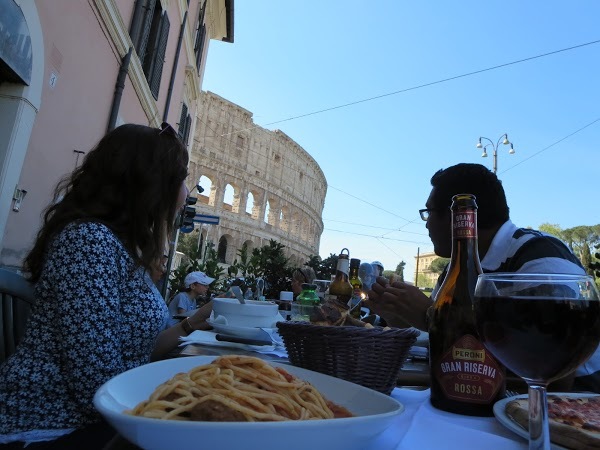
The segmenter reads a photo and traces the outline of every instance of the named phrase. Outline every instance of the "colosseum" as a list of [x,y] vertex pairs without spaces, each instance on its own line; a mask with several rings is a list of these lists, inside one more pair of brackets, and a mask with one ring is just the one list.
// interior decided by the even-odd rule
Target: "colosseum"
[[283,244],[291,265],[302,265],[310,255],[317,255],[323,228],[322,215],[327,187],[325,176],[316,161],[292,139],[280,130],[270,131],[254,124],[251,112],[211,92],[202,91],[196,127],[189,165],[190,179],[199,180],[204,192],[200,194],[193,190],[198,199],[196,206],[197,213],[219,217],[219,225],[201,224],[196,225],[200,246],[212,241],[217,249],[219,261],[225,264],[232,264],[239,250],[245,242],[250,250],[261,247],[273,239]]

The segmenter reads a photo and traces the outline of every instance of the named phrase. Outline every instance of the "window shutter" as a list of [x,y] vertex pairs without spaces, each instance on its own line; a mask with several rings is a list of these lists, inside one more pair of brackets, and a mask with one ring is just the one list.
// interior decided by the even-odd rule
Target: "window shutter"
[[196,67],[199,72],[201,64],[203,50],[206,34],[206,27],[204,23],[205,14],[206,8],[206,1],[201,5],[199,14],[197,30],[194,46],[194,50],[196,57]]
[[142,30],[139,41],[136,44],[136,50],[142,66],[144,65],[144,60],[146,56],[146,50],[150,33],[152,22],[153,17],[155,9],[156,0],[137,0],[140,1],[145,1],[146,5],[144,7],[145,12],[144,15],[142,27]]
[[186,119],[188,111],[188,107],[184,102],[182,105],[181,113],[179,121],[178,133],[181,140],[185,143],[187,143],[188,142],[184,139],[185,137],[185,133]]
[[192,119],[190,115],[188,114],[185,121],[185,130],[184,143],[187,145],[189,141],[189,136],[191,129],[191,123]]
[[160,33],[157,50],[154,56],[154,63],[149,79],[150,89],[155,99],[157,99],[161,80],[163,67],[170,24],[167,14],[164,12],[161,20]]
[[196,65],[198,72],[200,69],[206,33],[206,28],[203,23],[198,31],[195,48],[196,54]]

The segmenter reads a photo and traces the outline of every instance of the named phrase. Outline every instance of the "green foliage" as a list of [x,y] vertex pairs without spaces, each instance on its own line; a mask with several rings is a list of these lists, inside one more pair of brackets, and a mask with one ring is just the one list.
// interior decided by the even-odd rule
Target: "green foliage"
[[594,272],[594,274],[597,279],[596,281],[599,287],[600,287],[600,243],[599,243],[595,245],[595,249],[599,252],[595,252],[593,256],[594,260],[590,263],[590,267]]
[[561,231],[558,237],[567,243],[567,244],[579,258],[587,273],[598,276],[594,272],[596,258],[593,257],[590,249],[600,245],[600,225],[594,225],[592,226],[578,226]]
[[[195,246],[190,246],[190,240],[184,238],[180,247],[178,238],[178,251],[183,252],[182,250],[188,248],[188,253],[178,268],[172,271],[169,279],[171,288],[171,295],[183,290],[185,276],[191,272],[200,270],[216,280],[211,285],[208,293],[218,291],[222,288],[224,271],[220,266],[217,259],[217,253],[212,243],[208,243],[205,250],[205,258],[201,260],[196,240]],[[185,237],[195,234],[191,233],[184,235]]]
[[199,234],[195,232],[190,233],[179,233],[177,244],[177,250],[185,255],[192,260],[199,259],[199,251],[198,246]]
[[390,279],[393,275],[394,277],[398,274],[394,271],[390,270],[384,270],[382,274],[384,277]]
[[404,269],[406,265],[406,263],[405,261],[401,261],[397,266],[395,272],[397,274],[403,273]]
[[337,262],[338,256],[334,254],[330,254],[330,256],[323,260],[320,256],[316,255],[311,255],[305,265],[311,267],[314,271],[316,275],[316,279],[324,280],[329,280],[331,276],[335,271],[337,266]]
[[429,279],[426,275],[422,274],[418,274],[417,277],[417,281],[416,285],[421,288],[433,288],[435,285],[435,281]]
[[289,290],[291,282],[291,275],[292,269],[287,267],[289,260],[285,257],[283,249],[286,247],[282,244],[272,239],[270,239],[269,244],[257,249],[253,249],[251,261],[254,267],[254,276],[261,277],[265,280],[265,289],[264,294],[266,298],[279,298],[279,292]]
[[403,261],[402,261],[397,265],[395,273],[398,275],[398,279],[403,282],[405,281],[404,278],[404,269],[406,265],[407,264]]
[[600,252],[592,253],[591,249],[600,250],[600,224],[591,226],[578,226],[563,230],[559,225],[545,223],[539,226],[539,230],[553,235],[564,241],[579,258],[586,272],[596,277],[596,284],[600,284]]
[[250,255],[246,245],[238,250],[236,259],[230,268],[230,274],[243,277],[246,285],[256,292],[256,282],[257,278],[263,278],[265,282],[265,288],[263,295],[267,298],[279,298],[279,291],[290,290],[292,268],[288,267],[289,260],[285,257],[284,252],[285,246],[274,240],[270,240],[268,244],[260,248],[253,249]]
[[539,226],[538,230],[552,235],[554,236],[562,239],[562,231],[561,227],[557,224],[544,223]]
[[229,274],[230,278],[240,277],[244,279],[244,284],[255,292],[256,292],[256,285],[257,271],[260,271],[256,267],[257,260],[252,255],[249,251],[247,242],[244,242],[241,249],[237,249],[237,257],[229,269]]
[[448,258],[439,257],[435,259],[434,259],[431,264],[429,268],[431,272],[435,273],[440,274],[442,273],[444,269],[450,261],[450,259]]

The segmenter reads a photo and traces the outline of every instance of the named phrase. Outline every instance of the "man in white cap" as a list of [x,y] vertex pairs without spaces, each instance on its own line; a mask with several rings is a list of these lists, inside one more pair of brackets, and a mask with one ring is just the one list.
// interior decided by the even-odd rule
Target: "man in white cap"
[[203,272],[199,271],[189,273],[185,278],[184,283],[185,289],[174,297],[170,302],[168,306],[169,312],[169,326],[176,324],[179,320],[172,317],[176,315],[188,315],[189,313],[197,308],[196,300],[198,297],[207,293],[208,287],[215,279],[208,276]]
[[375,276],[383,276],[384,267],[382,263],[378,261],[373,261],[371,264],[377,268],[378,274]]

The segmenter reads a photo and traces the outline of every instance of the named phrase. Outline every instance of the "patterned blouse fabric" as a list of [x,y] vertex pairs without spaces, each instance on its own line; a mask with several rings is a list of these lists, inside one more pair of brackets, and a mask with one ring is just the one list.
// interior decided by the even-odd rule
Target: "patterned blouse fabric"
[[99,415],[93,407],[93,397],[97,389],[113,376],[148,362],[158,334],[166,326],[167,310],[165,303],[147,273],[137,265],[117,237],[104,225],[93,222],[69,224],[51,243],[41,277],[35,287],[36,303],[32,311],[25,335],[16,352],[0,368],[0,443],[16,440],[32,441],[53,438],[99,420]]

